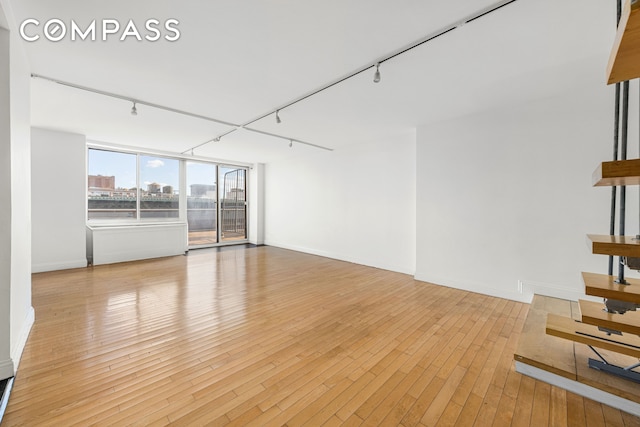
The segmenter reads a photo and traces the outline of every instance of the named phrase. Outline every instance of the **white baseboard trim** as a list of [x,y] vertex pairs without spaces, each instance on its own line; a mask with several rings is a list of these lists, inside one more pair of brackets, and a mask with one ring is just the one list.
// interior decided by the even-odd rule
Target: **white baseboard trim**
[[496,297],[526,303],[530,303],[534,295],[523,294],[519,292],[492,288],[481,283],[476,283],[468,281],[460,281],[420,274],[416,274],[415,277],[416,280],[467,291]]
[[590,386],[552,373],[521,362],[517,361],[515,363],[517,372],[561,388],[582,396],[607,405],[636,416],[640,416],[640,404],[621,397]]
[[32,267],[32,273],[36,273],[52,271],[71,269],[79,268],[83,268],[87,267],[87,258],[82,258],[84,259],[78,260],[61,262],[33,264]]
[[413,275],[414,273],[413,269],[396,265],[373,262],[358,258],[327,251],[323,251],[294,245],[283,244],[278,242],[266,241],[265,245],[309,254],[356,264],[377,268],[384,270],[396,272],[409,275]]
[[589,300],[599,302],[603,300],[600,298],[589,296],[584,293],[584,289],[580,290],[569,289],[561,286],[556,286],[544,283],[521,280],[519,284],[524,294],[532,294],[547,296],[572,301],[577,301],[580,299]]
[[15,369],[14,364],[12,359],[7,359],[9,360],[0,360],[0,380],[10,378],[14,376],[15,374]]
[[19,336],[14,348],[12,348],[11,355],[14,366],[14,373],[17,372],[21,357],[25,347],[30,332],[35,320],[35,312],[33,307],[31,306],[23,323],[22,329]]

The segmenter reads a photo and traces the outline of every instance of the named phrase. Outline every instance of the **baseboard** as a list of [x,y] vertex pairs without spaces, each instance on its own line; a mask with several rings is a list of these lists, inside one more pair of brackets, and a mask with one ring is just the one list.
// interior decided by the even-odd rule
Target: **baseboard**
[[87,259],[83,258],[78,260],[61,262],[32,264],[32,273],[36,273],[52,271],[71,269],[79,268],[83,268],[87,267]]
[[518,361],[515,364],[517,372],[558,387],[582,396],[637,416],[640,416],[640,404],[623,398],[574,380],[569,379],[535,367]]
[[5,379],[13,377],[15,374],[15,367],[12,359],[7,359],[9,360],[0,360],[0,379]]
[[291,245],[268,241],[265,245],[294,251],[323,257],[347,262],[395,272],[411,275],[413,276],[414,272],[413,269],[396,265],[374,262],[354,257],[346,256],[345,255],[327,251],[323,251],[310,248]]
[[35,312],[33,307],[30,307],[27,315],[24,320],[23,325],[14,348],[12,348],[11,355],[14,367],[14,372],[17,372],[21,357],[25,347],[30,332],[35,320]]
[[603,299],[584,294],[584,287],[582,291],[570,289],[560,286],[555,286],[550,284],[528,281],[519,281],[519,286],[524,294],[534,294],[572,301],[577,301],[580,299],[589,300],[599,302]]
[[482,283],[476,283],[469,281],[458,281],[445,278],[419,274],[415,274],[415,278],[416,280],[453,288],[476,293],[502,298],[525,303],[530,303],[533,297],[533,294],[530,295],[521,293],[517,291],[511,291],[489,287]]

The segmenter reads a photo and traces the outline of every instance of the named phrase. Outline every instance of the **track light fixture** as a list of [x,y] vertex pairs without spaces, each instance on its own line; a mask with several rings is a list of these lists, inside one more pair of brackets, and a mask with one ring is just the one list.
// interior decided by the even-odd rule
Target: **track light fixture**
[[373,82],[376,83],[380,82],[381,78],[380,72],[379,69],[379,63],[376,63],[376,70],[374,76]]
[[137,112],[136,103],[137,102],[133,101],[133,105],[131,111],[131,115],[136,116],[137,116]]
[[214,142],[220,142],[221,138],[220,137],[216,137],[214,140]]
[[279,116],[279,110],[276,110],[275,116],[276,118],[276,123],[280,124],[281,122],[281,120]]
[[293,144],[293,140],[290,140],[289,147],[292,148]]

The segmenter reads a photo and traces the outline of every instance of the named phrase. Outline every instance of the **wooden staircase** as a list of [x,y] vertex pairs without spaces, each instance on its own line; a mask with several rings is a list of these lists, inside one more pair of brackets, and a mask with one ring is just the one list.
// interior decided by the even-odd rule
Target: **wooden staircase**
[[[628,311],[623,314],[605,311],[605,302],[581,300],[574,302],[535,295],[521,338],[519,347],[514,356],[518,371],[640,416],[640,311]],[[640,279],[625,279],[627,284],[616,283],[616,277],[610,275],[582,272],[586,295],[635,304],[640,304]],[[614,185],[640,185],[640,159],[613,162],[603,162],[594,173],[593,186]],[[632,257],[640,257],[640,240],[630,236],[587,235],[593,254]]]
[[[640,311],[635,311],[635,305],[640,304],[640,279],[626,279],[624,284],[616,283],[616,277],[593,273],[582,273],[586,294],[605,299],[602,303],[583,300],[575,302],[534,295],[515,356],[517,371],[636,415],[640,417]],[[625,0],[607,70],[608,85],[640,77],[640,0]],[[601,162],[593,174],[593,186],[617,186],[640,185],[640,159]],[[640,239],[629,236],[587,235],[592,254],[640,258]],[[624,150],[621,158],[626,159],[626,137],[622,137]]]
[[[632,309],[627,311],[621,310],[622,314],[607,309],[604,303],[597,303],[580,299],[578,303],[577,316],[571,317],[548,313],[546,321],[546,334],[588,345],[598,359],[597,363],[590,359],[589,364],[596,369],[602,369],[626,379],[640,384],[640,373],[634,370],[640,357],[640,313]],[[585,288],[585,294],[604,298],[606,300],[626,302],[632,307],[636,304],[640,304],[640,279],[625,279],[625,283],[617,283],[614,276],[582,272]],[[640,184],[640,159],[634,159],[601,163],[593,174],[593,186],[613,185]],[[630,236],[588,235],[593,254],[640,258],[640,239]],[[628,365],[622,366],[609,362],[595,349],[604,349],[635,358]]]

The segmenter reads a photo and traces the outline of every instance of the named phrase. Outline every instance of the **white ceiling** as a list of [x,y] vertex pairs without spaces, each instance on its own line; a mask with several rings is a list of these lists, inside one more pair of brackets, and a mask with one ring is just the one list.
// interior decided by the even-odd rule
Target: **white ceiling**
[[[86,0],[10,0],[17,24],[30,17],[44,22],[52,18],[85,25],[93,20],[118,19],[122,24],[133,18],[142,30],[147,19],[178,19],[181,36],[177,42],[128,40],[51,42],[45,39],[24,44],[34,73],[91,88],[239,124],[245,123],[348,75],[493,4],[496,0],[332,0],[316,1],[284,0],[135,0],[90,1]],[[604,71],[615,32],[615,1],[545,0],[519,0],[381,64],[382,82],[373,84],[373,68],[281,111],[281,125],[271,115],[253,124],[254,128],[336,149],[396,135],[422,125],[497,107],[555,95],[588,84],[605,84]],[[141,105],[138,116],[130,116],[130,102],[59,85],[40,79],[32,79],[32,122],[34,126],[81,133],[91,140],[180,153],[230,130],[227,126]],[[196,150],[197,155],[246,162],[267,162],[291,153],[287,141],[240,130]],[[297,145],[293,150],[317,150]]]

